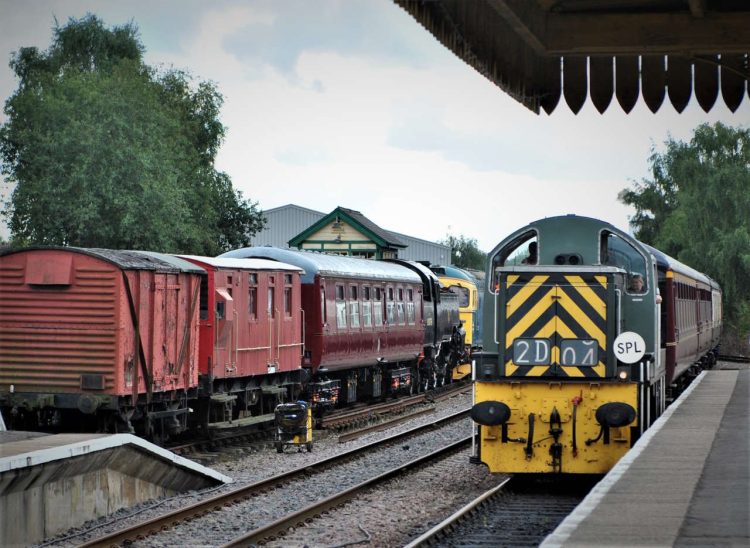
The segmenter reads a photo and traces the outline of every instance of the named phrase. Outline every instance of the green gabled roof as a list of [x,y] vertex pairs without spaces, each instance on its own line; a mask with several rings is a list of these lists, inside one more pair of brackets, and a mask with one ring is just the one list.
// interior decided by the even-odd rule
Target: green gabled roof
[[337,218],[351,225],[373,241],[377,246],[388,248],[406,248],[407,246],[392,233],[381,228],[366,217],[361,212],[345,208],[339,206],[333,211],[309,227],[301,233],[289,240],[288,245],[298,247],[312,235],[323,228],[327,225],[333,223]]

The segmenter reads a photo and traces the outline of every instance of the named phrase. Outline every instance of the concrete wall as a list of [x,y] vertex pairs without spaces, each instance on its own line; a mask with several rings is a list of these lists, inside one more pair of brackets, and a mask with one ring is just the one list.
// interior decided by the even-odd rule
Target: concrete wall
[[157,498],[191,490],[203,489],[221,483],[214,479],[186,470],[131,446],[121,446],[115,448],[68,459],[8,470],[0,474],[0,546],[23,546],[42,541],[91,520],[112,514],[118,510]]

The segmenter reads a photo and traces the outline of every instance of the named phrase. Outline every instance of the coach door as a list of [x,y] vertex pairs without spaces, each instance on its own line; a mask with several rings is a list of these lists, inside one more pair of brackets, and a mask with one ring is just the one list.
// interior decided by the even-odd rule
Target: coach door
[[606,346],[606,302],[607,280],[605,275],[585,274],[523,274],[507,274],[506,283],[505,316],[505,351],[506,375],[513,377],[574,377],[599,378],[605,376]]

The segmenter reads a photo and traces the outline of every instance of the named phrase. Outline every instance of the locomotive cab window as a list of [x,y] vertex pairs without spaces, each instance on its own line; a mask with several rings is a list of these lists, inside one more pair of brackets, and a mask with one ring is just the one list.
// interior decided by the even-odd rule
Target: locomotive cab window
[[625,287],[626,293],[635,295],[646,293],[648,289],[647,280],[647,265],[645,257],[629,243],[615,234],[604,231],[601,236],[600,257],[600,264],[619,267],[628,273]]
[[459,307],[464,308],[469,306],[470,302],[470,292],[468,288],[457,285],[453,285],[449,287],[450,291],[458,295]]
[[499,276],[496,269],[503,266],[526,265],[536,265],[539,261],[539,257],[538,236],[536,231],[532,230],[521,234],[506,245],[492,258],[492,264],[495,274],[493,283],[496,290],[499,282]]

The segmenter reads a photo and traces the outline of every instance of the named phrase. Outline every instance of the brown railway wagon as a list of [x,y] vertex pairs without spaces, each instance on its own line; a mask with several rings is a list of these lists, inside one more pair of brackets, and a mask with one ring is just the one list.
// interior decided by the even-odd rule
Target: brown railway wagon
[[171,256],[144,252],[70,248],[37,248],[5,251],[0,257],[0,405],[7,420],[17,428],[33,420],[38,427],[81,430],[87,424],[106,431],[131,431],[134,424],[139,433],[155,437],[183,429],[186,420],[188,391],[197,384],[199,292],[203,268]]

